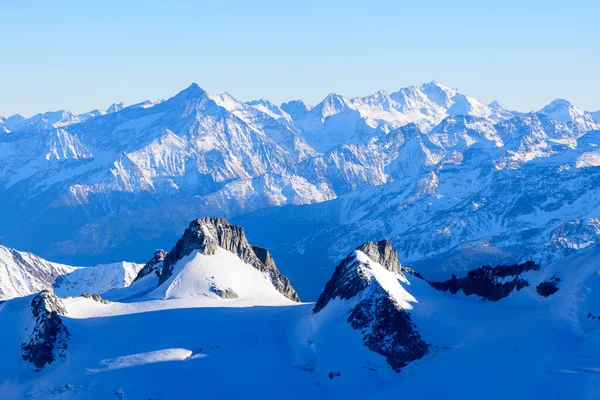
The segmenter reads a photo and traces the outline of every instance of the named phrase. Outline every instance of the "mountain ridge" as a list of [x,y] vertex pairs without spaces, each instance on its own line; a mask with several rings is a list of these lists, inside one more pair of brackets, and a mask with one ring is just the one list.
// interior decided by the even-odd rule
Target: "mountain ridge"
[[[581,185],[594,185],[600,160],[598,133],[600,125],[591,115],[560,101],[544,112],[509,113],[497,103],[485,104],[457,90],[432,82],[418,86],[354,98],[332,94],[314,108],[297,101],[276,105],[267,101],[240,102],[228,94],[208,94],[195,83],[169,100],[126,107],[121,110],[63,126],[44,125],[0,134],[0,218],[7,222],[0,229],[1,243],[72,264],[98,264],[131,257],[143,263],[155,248],[172,246],[191,220],[201,214],[229,218],[243,218],[253,213],[278,214],[281,206],[320,208],[339,209],[338,220],[344,230],[356,222],[364,226],[331,246],[324,242],[329,266],[342,259],[357,243],[388,236],[408,262],[429,262],[438,272],[448,266],[434,258],[462,251],[460,245],[473,249],[479,243],[497,242],[491,247],[480,246],[478,264],[486,264],[484,250],[494,250],[490,262],[514,263],[529,259],[548,262],[586,243],[593,243],[596,237],[594,196],[582,192]],[[542,209],[506,189],[510,187],[534,188]],[[529,254],[516,249],[509,236],[526,235],[524,229],[531,231]],[[557,212],[556,222],[532,223],[534,212]],[[269,238],[263,242],[296,254],[301,246],[297,243],[290,248]],[[281,268],[288,273],[298,266],[285,258]],[[580,206],[569,209],[570,196],[575,196]],[[570,227],[566,235],[559,232],[562,222]],[[539,178],[554,184],[538,187]],[[302,239],[309,242],[316,233],[310,232]],[[27,229],[14,218],[28,221]],[[430,216],[429,207],[433,207],[437,220]],[[492,217],[492,209],[503,218]],[[565,106],[569,119],[562,117]],[[409,221],[421,221],[419,227]]]

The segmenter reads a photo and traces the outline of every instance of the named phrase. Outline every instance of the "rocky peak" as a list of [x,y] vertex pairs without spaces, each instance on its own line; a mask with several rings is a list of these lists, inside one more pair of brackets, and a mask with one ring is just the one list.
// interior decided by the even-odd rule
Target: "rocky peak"
[[167,254],[163,249],[156,250],[152,259],[146,263],[142,269],[141,269],[136,277],[132,283],[137,281],[144,277],[154,273],[158,276],[160,276],[162,272],[164,260]]
[[206,96],[206,92],[196,83],[194,82],[188,87],[182,91],[178,93],[175,97],[178,97],[182,99],[190,99],[195,98],[202,97]]
[[219,248],[229,251],[237,255],[241,260],[268,275],[274,287],[287,298],[299,303],[300,299],[287,278],[279,272],[268,250],[249,244],[242,227],[231,224],[223,219],[206,217],[192,221],[182,237],[175,246],[164,258],[162,271],[159,280],[159,285],[165,282],[172,274],[174,265],[184,257],[196,250],[206,255],[212,255]]
[[66,355],[67,343],[70,336],[69,332],[62,322],[60,315],[66,315],[67,312],[61,300],[50,291],[45,290],[34,296],[31,303],[32,325],[31,329],[26,329],[30,333],[21,344],[22,354],[22,358],[35,366],[37,371],[41,370],[45,366],[53,362],[57,359],[63,359]]
[[106,111],[107,114],[118,112],[124,109],[127,106],[122,102],[118,102],[120,103],[114,103],[109,106]]
[[502,103],[497,100],[495,100],[488,104],[488,108],[489,107],[494,110],[506,111],[508,110]]
[[[332,299],[351,300],[347,321],[352,328],[362,333],[363,344],[373,351],[386,357],[386,361],[395,371],[399,371],[409,363],[423,357],[428,350],[428,344],[424,342],[408,311],[404,309],[401,303],[403,299],[397,298],[385,289],[378,280],[381,273],[385,274],[394,273],[398,281],[406,279],[401,273],[401,266],[397,258],[397,253],[386,239],[378,242],[367,242],[360,246],[340,263],[316,304],[313,313],[317,314],[327,306]],[[369,259],[380,265],[370,264]],[[381,267],[387,270],[382,272]]]
[[434,80],[430,82],[421,85],[420,90],[434,103],[445,108],[449,108],[452,104],[452,97],[458,92],[443,85]]
[[388,271],[401,274],[402,267],[397,257],[397,251],[392,248],[391,243],[385,239],[377,242],[367,242],[359,246],[351,253],[339,264],[330,280],[326,285],[325,289],[319,298],[313,311],[316,313],[325,307],[329,301],[335,298],[350,299],[354,297],[363,290],[370,284],[370,279],[363,269],[371,269],[368,265],[358,259],[355,251],[360,251],[369,257],[373,261],[381,265]]
[[300,100],[295,100],[287,102],[281,104],[280,108],[287,113],[294,119],[301,118],[305,116],[309,112],[311,108],[302,101]]
[[388,271],[395,272],[401,272],[401,265],[398,259],[397,251],[393,249],[391,244],[386,238],[377,242],[367,242],[360,246],[356,249],[366,254],[369,258],[385,267]]

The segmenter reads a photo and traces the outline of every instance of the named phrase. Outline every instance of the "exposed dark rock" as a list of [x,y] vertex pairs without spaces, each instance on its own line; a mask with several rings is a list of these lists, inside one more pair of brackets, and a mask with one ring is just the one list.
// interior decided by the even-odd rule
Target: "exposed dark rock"
[[206,217],[192,221],[182,237],[171,251],[164,257],[162,272],[159,278],[159,285],[165,282],[172,274],[174,265],[180,260],[194,251],[198,250],[207,255],[213,255],[218,248],[230,251],[238,256],[241,260],[268,275],[274,287],[286,297],[299,303],[299,297],[286,277],[279,272],[268,250],[256,246],[252,246],[248,243],[242,228],[231,224],[223,219]]
[[105,304],[110,304],[111,302],[105,299],[104,299],[99,295],[95,293],[84,293],[86,294],[82,294],[81,297],[88,298],[100,303]]
[[217,286],[216,284],[212,283],[211,284],[208,290],[224,299],[234,299],[239,297],[239,296],[233,289],[229,288],[222,289]]
[[404,273],[412,275],[419,279],[424,280],[426,279],[420,274],[420,273],[413,269],[402,266],[401,267],[401,272]]
[[448,291],[454,295],[461,289],[466,296],[474,294],[492,301],[497,301],[506,297],[514,290],[520,290],[530,285],[528,281],[520,277],[521,274],[528,271],[536,271],[540,269],[540,266],[532,261],[528,261],[522,264],[506,265],[502,265],[495,267],[485,266],[469,271],[466,277],[458,278],[453,274],[450,280],[443,282],[428,282],[435,288],[442,291]]
[[132,283],[137,281],[144,277],[153,273],[160,277],[163,269],[163,263],[165,258],[167,254],[163,249],[156,250],[152,259],[146,263],[142,269],[138,273],[136,277]]
[[[355,258],[354,253],[352,253],[338,265],[332,277],[326,285],[325,289],[319,298],[313,311],[318,313],[332,298],[351,299],[368,286],[368,280],[364,274],[361,265]],[[390,271],[400,273],[403,268],[397,258],[397,251],[392,248],[390,242],[384,239],[378,242],[368,242],[361,245],[356,250],[361,251],[374,261],[380,264]]]
[[328,376],[330,380],[335,379],[333,378],[341,376],[341,372],[329,372]]
[[426,355],[429,345],[423,341],[409,313],[401,308],[393,298],[376,282],[372,282],[372,292],[370,296],[364,296],[353,309],[349,317],[348,321],[353,328],[359,330],[363,333],[363,342],[371,350],[386,357],[386,361],[395,371],[399,371],[409,363]]
[[368,242],[363,244],[356,249],[366,254],[369,258],[385,267],[388,270],[394,272],[400,272],[401,268],[401,265],[398,259],[397,251],[393,249],[391,243],[385,239],[377,242]]
[[66,356],[67,344],[70,334],[59,315],[66,315],[66,310],[60,299],[51,292],[44,290],[34,297],[31,303],[31,308],[34,324],[33,328],[27,339],[21,343],[22,354],[22,358],[31,363],[36,367],[36,371],[40,371],[46,365]]
[[544,297],[548,297],[554,294],[559,290],[558,285],[561,280],[557,276],[553,276],[547,280],[540,283],[536,288],[538,294]]
[[[427,353],[429,345],[423,341],[409,313],[401,307],[393,297],[374,279],[370,279],[365,272],[370,266],[359,261],[354,251],[338,265],[331,279],[315,305],[313,312],[318,314],[332,300],[336,298],[345,299],[357,298],[357,302],[350,312],[347,320],[351,327],[362,332],[363,336],[363,343],[371,350],[386,357],[386,361],[395,371],[399,371],[410,362],[421,358]],[[391,247],[387,241],[365,243],[357,249],[365,253],[372,259],[391,271],[401,274],[401,266],[397,258],[397,253]]]
[[559,277],[553,276],[552,277],[540,283],[536,288],[538,294],[544,297],[548,297],[556,293],[559,289],[559,284],[561,280]]
[[369,282],[363,272],[360,264],[353,255],[350,255],[337,266],[332,277],[327,283],[323,292],[318,299],[312,312],[317,313],[323,309],[333,298],[350,299],[354,297],[368,286]]

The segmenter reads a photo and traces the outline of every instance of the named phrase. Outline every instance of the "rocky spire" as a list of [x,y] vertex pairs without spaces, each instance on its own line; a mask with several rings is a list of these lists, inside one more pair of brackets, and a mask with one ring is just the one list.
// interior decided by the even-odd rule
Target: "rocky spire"
[[206,255],[212,255],[219,248],[229,251],[237,255],[241,260],[267,275],[276,289],[286,297],[294,301],[300,302],[299,297],[286,277],[279,272],[268,250],[249,244],[242,227],[231,224],[223,219],[207,217],[192,221],[182,237],[171,251],[164,258],[162,272],[159,279],[159,285],[165,282],[172,274],[174,266],[179,260],[197,250]]

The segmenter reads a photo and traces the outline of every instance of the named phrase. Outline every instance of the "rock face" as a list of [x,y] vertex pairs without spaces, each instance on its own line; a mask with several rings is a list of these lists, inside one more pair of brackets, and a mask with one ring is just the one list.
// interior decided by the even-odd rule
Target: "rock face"
[[[382,268],[395,274],[397,279],[406,281],[395,252],[387,240],[376,242],[369,242],[360,246],[340,263],[316,304],[313,313],[320,313],[333,299],[356,300],[351,308],[347,321],[353,329],[361,331],[363,336],[363,343],[371,350],[386,357],[386,361],[394,370],[399,371],[409,363],[423,357],[427,352],[429,346],[422,338],[409,313],[400,305],[398,300],[384,288],[378,280],[376,274],[371,272],[375,268]],[[359,259],[358,252],[363,253],[372,261],[380,265],[373,266],[370,262]]]
[[355,249],[361,251],[374,261],[380,264],[390,271],[395,272],[401,272],[401,265],[398,259],[397,251],[393,249],[390,242],[386,239],[376,242],[367,242]]
[[98,294],[94,293],[86,293],[82,294],[82,297],[90,299],[102,304],[110,304],[111,302],[103,298]]
[[540,283],[536,288],[537,293],[541,296],[548,297],[556,293],[559,289],[558,285],[561,279],[555,276],[554,276],[549,279]]
[[39,371],[49,364],[66,356],[67,344],[70,336],[69,332],[61,320],[60,315],[66,315],[66,310],[61,300],[50,291],[44,290],[34,297],[31,303],[31,308],[34,325],[32,329],[27,331],[32,332],[21,342],[22,358],[31,363],[36,367],[36,371]]
[[239,296],[233,289],[229,288],[222,289],[215,284],[214,283],[210,285],[209,290],[213,293],[224,299],[234,299],[239,297]]
[[162,273],[164,260],[167,254],[163,249],[156,250],[152,259],[146,263],[142,269],[141,269],[136,277],[132,283],[137,281],[153,273],[160,277]]
[[299,297],[287,278],[279,272],[268,250],[255,246],[250,245],[247,240],[242,227],[230,224],[228,221],[218,218],[205,217],[191,222],[183,236],[176,244],[174,248],[164,257],[162,271],[159,278],[159,285],[165,282],[172,274],[174,265],[184,257],[190,254],[196,249],[207,255],[212,255],[219,247],[235,254],[245,263],[268,275],[271,282],[278,291],[291,300],[299,302]]
[[421,337],[417,328],[408,312],[400,308],[399,304],[377,283],[375,283],[369,296],[364,296],[351,312],[348,321],[353,328],[363,333],[363,343],[371,350],[386,357],[386,361],[394,370],[399,371],[409,363],[425,356],[429,346]]
[[506,297],[514,290],[520,290],[530,285],[528,281],[520,276],[525,272],[539,270],[541,266],[531,261],[520,264],[508,265],[502,265],[495,267],[485,266],[469,271],[466,277],[458,278],[453,274],[450,280],[443,282],[429,282],[433,287],[442,291],[448,291],[454,295],[461,289],[466,296],[474,294],[492,301],[497,301]]

